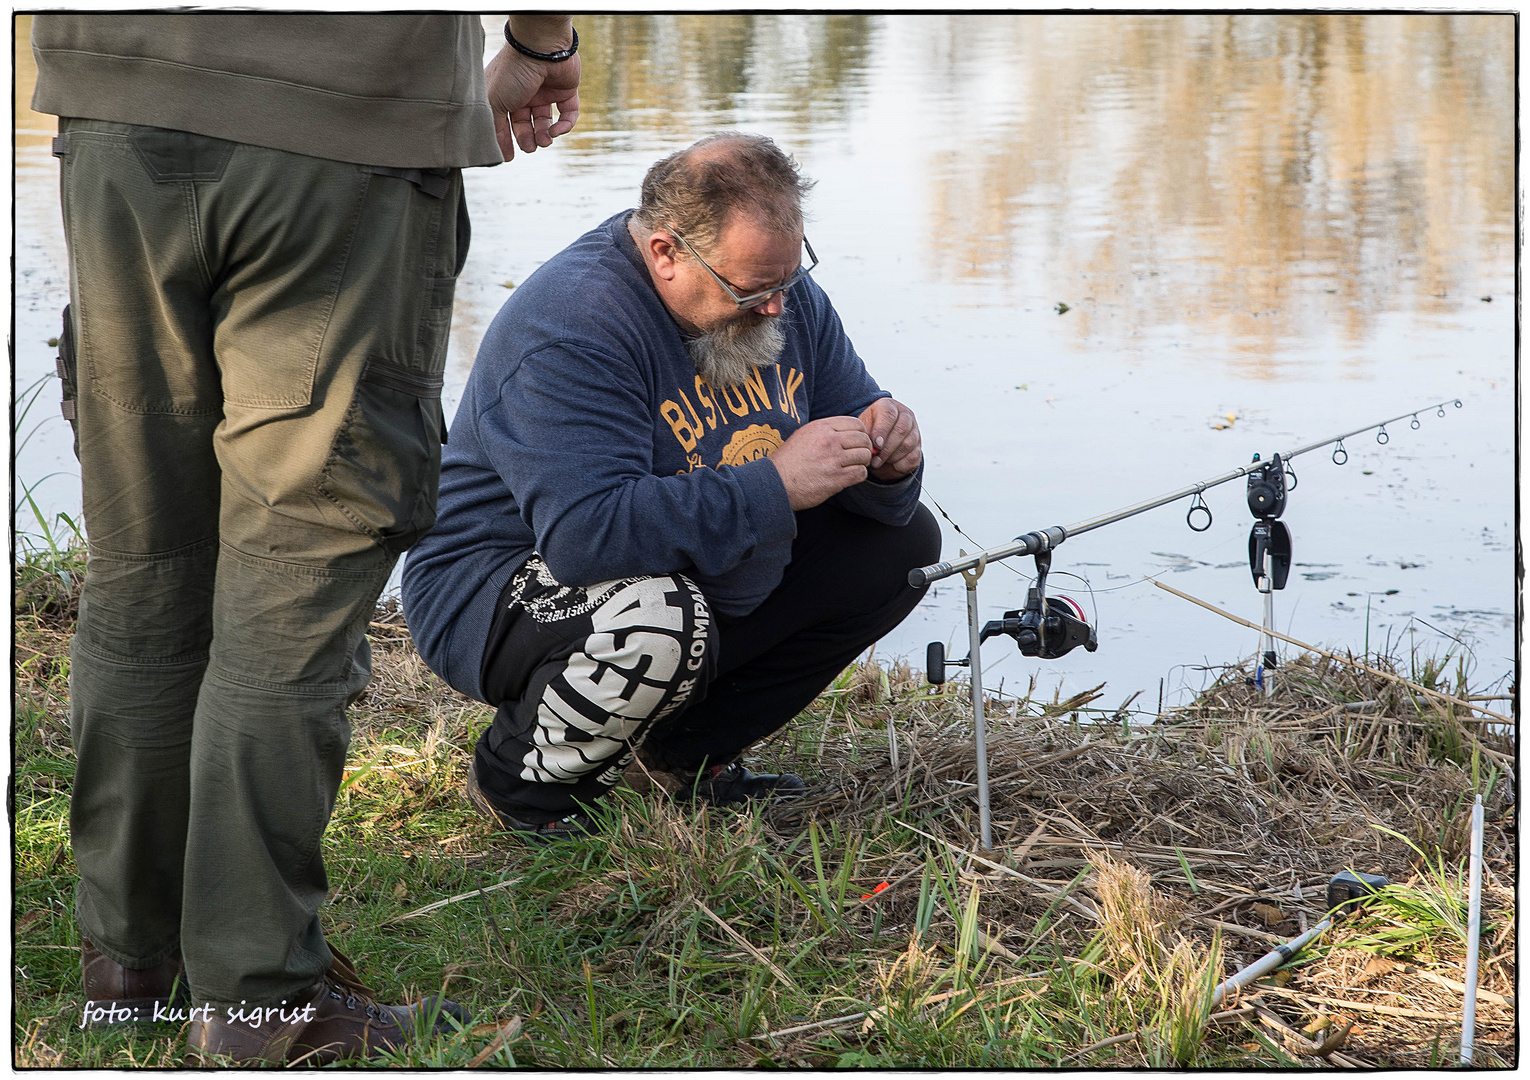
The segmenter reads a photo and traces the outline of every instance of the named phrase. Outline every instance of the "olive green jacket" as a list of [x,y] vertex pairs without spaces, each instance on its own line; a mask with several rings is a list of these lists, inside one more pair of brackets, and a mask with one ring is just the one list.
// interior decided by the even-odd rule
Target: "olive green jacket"
[[38,112],[175,129],[322,158],[398,168],[468,167],[501,163],[483,73],[484,30],[477,14],[374,14],[198,13],[147,15],[36,15],[31,40],[39,71],[32,106]]

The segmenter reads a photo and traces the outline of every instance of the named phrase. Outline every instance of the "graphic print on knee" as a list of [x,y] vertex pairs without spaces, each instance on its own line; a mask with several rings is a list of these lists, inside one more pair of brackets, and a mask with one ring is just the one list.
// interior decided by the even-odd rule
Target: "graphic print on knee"
[[628,579],[606,593],[599,585],[589,590],[604,592],[602,601],[590,612],[591,632],[560,673],[548,683],[537,708],[537,724],[522,762],[521,778],[532,782],[572,784],[603,770],[599,783],[614,784],[651,722],[680,708],[693,694],[705,660],[711,619],[704,597],[687,578],[677,576]]

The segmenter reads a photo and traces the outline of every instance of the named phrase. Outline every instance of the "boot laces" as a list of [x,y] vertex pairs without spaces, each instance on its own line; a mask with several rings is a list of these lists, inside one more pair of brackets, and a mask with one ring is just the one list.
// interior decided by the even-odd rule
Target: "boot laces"
[[359,996],[344,984],[331,980],[329,988],[330,997],[335,1000],[342,1001],[348,1011],[355,1011],[359,1004],[364,1005],[364,1013],[368,1018],[384,1020],[390,1019],[380,1009],[375,1001],[363,996]]

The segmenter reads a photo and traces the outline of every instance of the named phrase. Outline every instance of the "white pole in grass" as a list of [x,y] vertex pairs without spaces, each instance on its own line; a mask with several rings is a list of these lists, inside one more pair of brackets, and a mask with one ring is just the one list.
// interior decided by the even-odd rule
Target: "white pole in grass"
[[1481,794],[1475,797],[1471,821],[1468,927],[1465,982],[1466,990],[1464,1003],[1461,1048],[1461,1063],[1468,1065],[1472,1062],[1478,980],[1478,967],[1481,926],[1481,895],[1484,810]]

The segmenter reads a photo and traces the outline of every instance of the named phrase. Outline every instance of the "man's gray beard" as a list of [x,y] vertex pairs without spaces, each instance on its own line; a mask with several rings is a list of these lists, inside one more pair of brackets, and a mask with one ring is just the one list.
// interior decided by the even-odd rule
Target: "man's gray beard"
[[688,352],[699,375],[715,388],[740,387],[754,370],[775,364],[784,346],[785,334],[780,324],[780,318],[751,313],[748,318],[736,318],[687,342]]

